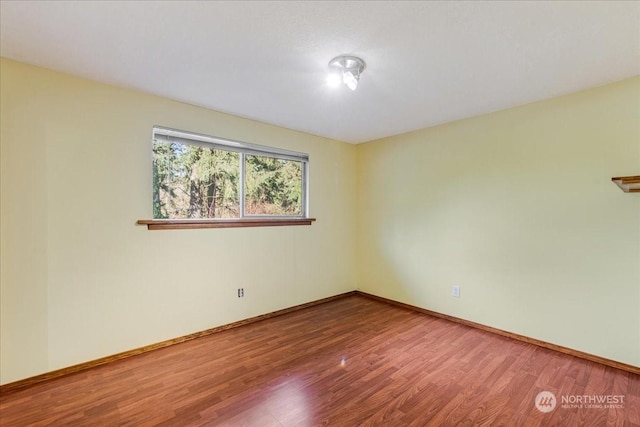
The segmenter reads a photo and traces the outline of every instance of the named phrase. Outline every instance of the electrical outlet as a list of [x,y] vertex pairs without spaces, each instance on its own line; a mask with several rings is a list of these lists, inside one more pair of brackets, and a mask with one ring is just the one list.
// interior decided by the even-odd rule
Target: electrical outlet
[[237,293],[239,298],[245,297],[244,296],[244,288],[238,288],[238,289]]
[[460,298],[460,286],[455,285],[455,286],[452,287],[452,296],[456,298]]

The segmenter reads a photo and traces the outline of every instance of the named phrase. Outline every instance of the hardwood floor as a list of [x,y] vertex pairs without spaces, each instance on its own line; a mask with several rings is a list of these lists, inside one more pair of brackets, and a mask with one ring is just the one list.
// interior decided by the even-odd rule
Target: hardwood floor
[[[553,426],[640,426],[640,376],[440,319],[412,312],[360,296],[352,296],[148,353],[2,395],[0,405],[1,426],[71,425],[76,426],[204,425],[211,426],[445,426],[456,425]],[[612,395],[623,396],[621,408],[586,407],[562,408],[562,398],[583,399]],[[540,412],[533,403],[537,393],[547,390],[555,394],[558,405],[549,413]]]

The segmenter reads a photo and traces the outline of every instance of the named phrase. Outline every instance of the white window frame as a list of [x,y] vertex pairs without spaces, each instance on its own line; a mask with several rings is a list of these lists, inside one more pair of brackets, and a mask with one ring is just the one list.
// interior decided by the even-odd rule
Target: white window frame
[[[240,213],[239,219],[254,219],[309,218],[309,154],[272,147],[238,141],[159,126],[153,126],[153,140],[158,140],[193,145],[240,153],[240,187],[239,191]],[[302,198],[301,215],[245,215],[245,184],[246,154],[292,161],[301,162],[302,166]]]

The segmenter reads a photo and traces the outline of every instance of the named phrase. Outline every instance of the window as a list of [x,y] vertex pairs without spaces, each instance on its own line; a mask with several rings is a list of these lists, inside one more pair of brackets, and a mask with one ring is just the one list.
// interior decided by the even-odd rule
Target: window
[[295,152],[158,127],[153,128],[153,219],[194,219],[307,218],[308,194],[307,188],[308,155]]

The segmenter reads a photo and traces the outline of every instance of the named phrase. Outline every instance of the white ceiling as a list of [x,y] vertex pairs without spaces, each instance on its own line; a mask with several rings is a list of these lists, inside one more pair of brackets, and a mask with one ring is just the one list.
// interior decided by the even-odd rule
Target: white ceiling
[[[619,80],[640,74],[640,2],[588,1],[549,2],[499,1],[445,2],[355,1],[325,2],[103,1],[0,1],[0,54],[9,58],[305,132],[344,141],[358,143],[523,104]],[[329,59],[340,54],[355,54],[368,62],[356,93],[344,87],[329,89],[325,83]]]

